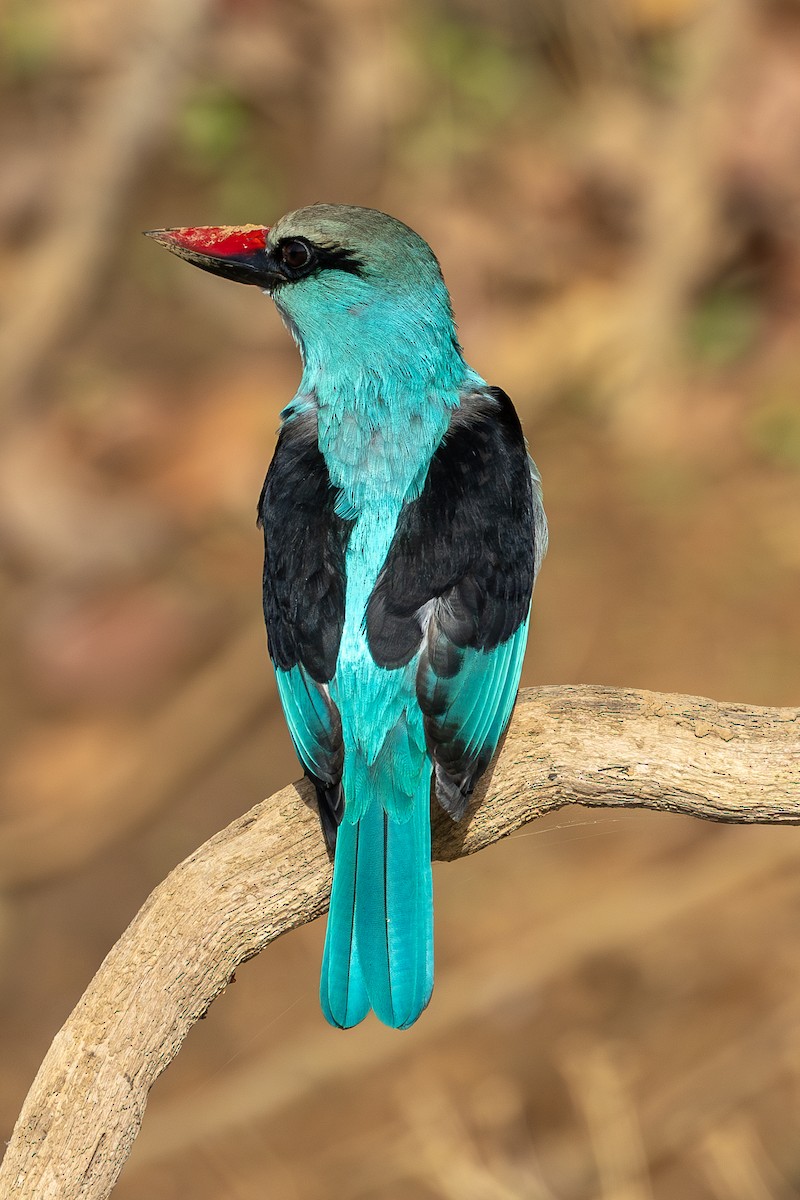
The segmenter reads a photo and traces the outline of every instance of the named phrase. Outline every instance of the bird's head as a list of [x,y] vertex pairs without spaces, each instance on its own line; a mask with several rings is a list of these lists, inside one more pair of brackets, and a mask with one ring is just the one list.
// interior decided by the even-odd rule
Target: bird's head
[[158,230],[148,233],[160,244],[202,269],[238,282],[255,285],[271,296],[302,351],[306,365],[340,355],[363,364],[382,362],[388,354],[404,364],[441,354],[462,362],[454,330],[450,303],[437,260],[427,243],[403,223],[377,210],[358,207],[317,204],[291,212],[272,226],[212,227]]

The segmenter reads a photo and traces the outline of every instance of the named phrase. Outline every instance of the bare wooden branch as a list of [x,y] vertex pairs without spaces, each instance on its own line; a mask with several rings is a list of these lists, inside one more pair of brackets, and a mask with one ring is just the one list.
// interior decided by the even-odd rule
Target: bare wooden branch
[[[109,1195],[139,1130],[150,1086],[177,1053],[189,1029],[224,988],[239,964],[256,954],[277,936],[320,915],[327,906],[331,874],[306,785],[287,786],[211,839],[175,869],[154,892],[108,956],[51,1047],[29,1093],[0,1170],[0,1194],[14,1199],[98,1200]],[[451,860],[491,844],[543,813],[568,804],[644,807],[730,822],[800,822],[800,710],[721,705],[709,700],[597,687],[551,687],[523,692],[503,748],[467,822],[457,827],[441,814],[435,817],[434,854]]]

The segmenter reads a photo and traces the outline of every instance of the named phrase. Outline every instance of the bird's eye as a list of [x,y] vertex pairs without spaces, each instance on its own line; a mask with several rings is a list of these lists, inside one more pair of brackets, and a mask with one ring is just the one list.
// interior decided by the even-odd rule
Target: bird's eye
[[281,249],[281,256],[283,263],[293,269],[300,269],[308,264],[311,258],[311,249],[304,241],[298,240],[293,240],[284,244]]

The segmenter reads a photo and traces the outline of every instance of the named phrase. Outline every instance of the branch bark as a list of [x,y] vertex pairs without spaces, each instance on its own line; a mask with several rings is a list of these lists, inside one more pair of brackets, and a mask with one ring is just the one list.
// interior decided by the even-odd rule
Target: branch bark
[[[139,1131],[150,1086],[177,1053],[189,1029],[225,987],[237,967],[281,934],[321,915],[327,907],[331,874],[308,787],[302,782],[283,789],[217,834],[176,868],[153,893],[108,956],[51,1047],[27,1097],[0,1170],[0,1194],[14,1200],[98,1200],[109,1195]],[[800,710],[723,705],[704,699],[598,687],[550,687],[522,692],[507,738],[464,823],[456,826],[438,811],[434,818],[434,857],[449,860],[473,853],[548,811],[570,804],[651,808],[726,822],[800,823]]]

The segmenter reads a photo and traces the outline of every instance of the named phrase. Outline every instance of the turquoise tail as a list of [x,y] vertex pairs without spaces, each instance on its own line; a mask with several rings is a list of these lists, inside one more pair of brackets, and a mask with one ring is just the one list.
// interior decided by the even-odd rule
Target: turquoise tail
[[429,778],[427,771],[404,819],[388,814],[376,795],[372,795],[362,816],[355,822],[345,819],[339,827],[334,862],[334,875],[321,977],[320,996],[324,1015],[332,1025],[346,1029],[360,1022],[371,1008],[386,1026],[405,1029],[414,1023],[429,1002],[433,985],[433,922]]

